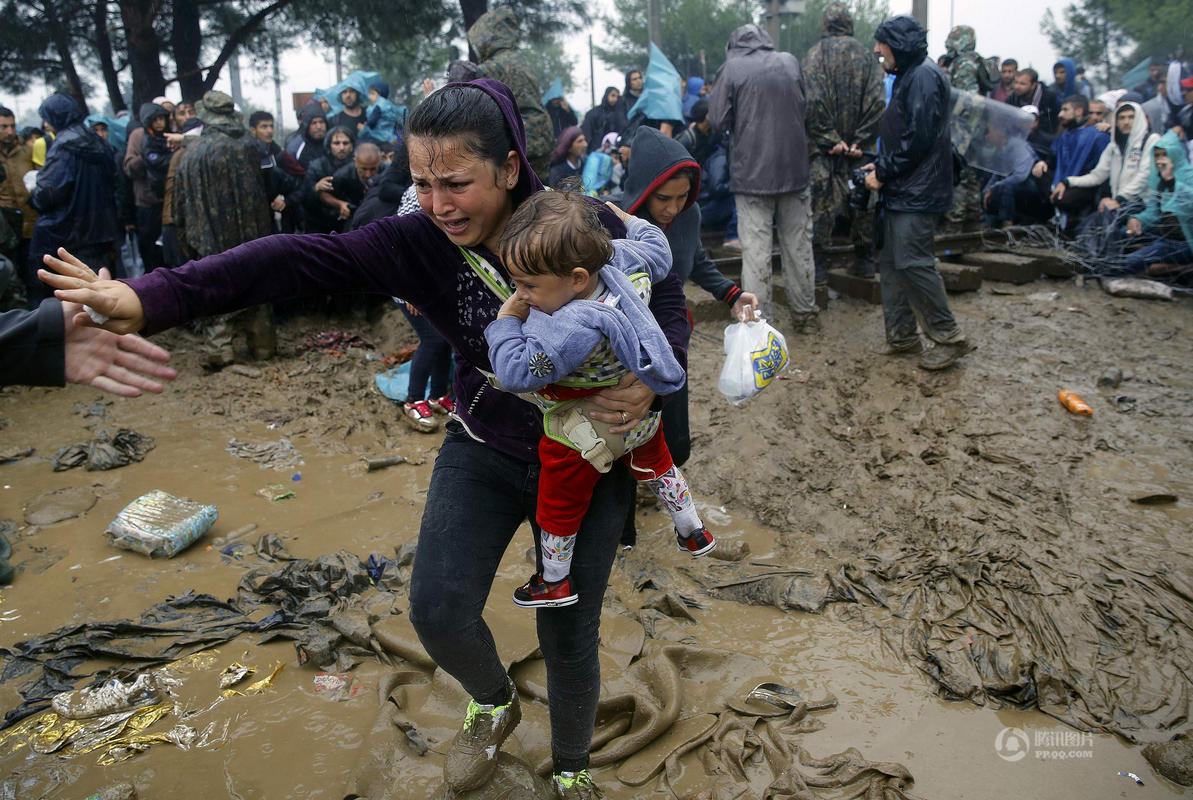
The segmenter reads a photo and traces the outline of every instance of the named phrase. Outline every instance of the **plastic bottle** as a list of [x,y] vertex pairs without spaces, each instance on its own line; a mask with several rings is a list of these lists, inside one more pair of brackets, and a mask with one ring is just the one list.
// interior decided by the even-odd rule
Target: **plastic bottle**
[[1060,390],[1058,393],[1059,400],[1066,409],[1075,414],[1087,416],[1092,416],[1093,412],[1090,406],[1081,399],[1077,394],[1070,390]]

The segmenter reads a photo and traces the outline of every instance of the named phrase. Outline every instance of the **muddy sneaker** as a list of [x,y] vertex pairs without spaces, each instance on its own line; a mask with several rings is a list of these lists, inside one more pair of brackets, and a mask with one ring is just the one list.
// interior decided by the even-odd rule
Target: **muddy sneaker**
[[427,402],[434,413],[445,415],[449,415],[455,413],[455,405],[450,395],[446,395],[442,397],[430,399]]
[[947,344],[938,344],[922,356],[919,363],[920,368],[930,371],[942,370],[953,366],[958,359],[974,350],[975,346],[965,341]]
[[601,800],[606,796],[591,778],[587,770],[582,770],[578,772],[561,772],[553,774],[552,783],[555,793],[555,797],[559,800]]
[[465,792],[482,786],[489,781],[497,767],[497,754],[506,739],[521,720],[520,704],[517,692],[511,684],[512,699],[504,705],[497,706],[482,705],[470,700],[463,725],[453,742],[444,765],[445,781],[453,792]]
[[904,342],[894,342],[888,341],[874,350],[875,354],[887,356],[902,356],[919,355],[923,353],[924,349],[922,341],[918,338],[912,340],[908,340]]
[[558,582],[549,582],[544,580],[541,573],[536,573],[527,583],[515,590],[513,597],[515,604],[528,608],[569,606],[579,601],[579,595],[574,592],[569,576]]
[[795,333],[805,335],[815,334],[821,332],[821,325],[816,312],[811,312],[802,314],[792,314],[792,326]]
[[433,432],[438,426],[431,407],[427,401],[419,401],[415,402],[408,402],[403,405],[403,419],[411,428],[424,433]]
[[691,554],[693,558],[700,557],[710,552],[716,548],[716,540],[706,528],[701,528],[687,537],[681,536],[676,530],[676,539],[677,545],[680,550]]

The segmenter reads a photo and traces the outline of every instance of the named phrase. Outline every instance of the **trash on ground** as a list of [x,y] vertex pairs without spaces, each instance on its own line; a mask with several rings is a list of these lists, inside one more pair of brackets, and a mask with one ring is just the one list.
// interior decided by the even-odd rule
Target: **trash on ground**
[[349,673],[330,673],[320,672],[313,679],[315,693],[324,694],[332,701],[343,701],[355,696],[360,691],[361,687],[355,684],[353,676]]
[[114,546],[141,553],[150,557],[173,557],[199,539],[212,525],[218,517],[217,507],[179,498],[160,490],[153,490],[127,505],[109,525],[105,532]]
[[332,353],[343,354],[350,348],[359,348],[374,349],[374,345],[358,335],[336,330],[330,330],[312,334],[305,340],[302,346],[303,350],[320,350]]
[[294,491],[281,484],[273,483],[275,484],[269,484],[257,490],[256,494],[273,502],[276,502],[287,499],[291,499],[297,496]]
[[283,438],[275,442],[252,443],[241,441],[234,437],[229,440],[226,451],[237,457],[253,461],[263,467],[276,468],[286,468],[304,463],[300,454],[288,439]]
[[1124,377],[1121,369],[1117,367],[1112,367],[1104,372],[1098,379],[1098,387],[1105,387],[1114,388],[1120,385]]
[[1145,782],[1134,773],[1132,772],[1125,773],[1120,771],[1116,774],[1119,776],[1128,778],[1133,780],[1137,784],[1143,786]]
[[417,460],[412,460],[400,455],[366,459],[367,471],[371,472],[392,466],[405,463],[413,465],[417,465],[423,463],[421,459]]
[[0,449],[0,464],[5,464],[17,461],[26,458],[34,453],[34,447],[8,447],[4,449]]
[[106,431],[102,431],[93,439],[64,447],[58,450],[52,458],[54,471],[63,471],[82,465],[89,471],[97,471],[108,470],[126,466],[131,463],[142,461],[147,453],[155,447],[155,441],[150,437],[139,434],[129,429],[121,428],[113,436]]
[[148,672],[138,675],[134,681],[126,684],[118,678],[112,678],[100,684],[56,695],[51,702],[52,709],[61,717],[73,720],[94,718],[153,704],[159,701],[162,691],[154,674]]
[[1066,409],[1075,414],[1086,416],[1092,416],[1093,412],[1092,408],[1074,392],[1067,390],[1060,390],[1058,393],[1059,400]]
[[241,664],[238,662],[233,662],[221,672],[219,680],[219,689],[226,689],[242,681],[255,673],[255,668]]
[[1101,278],[1102,289],[1114,296],[1151,299],[1173,300],[1173,288],[1169,285],[1155,281],[1137,278]]
[[1131,502],[1142,505],[1162,505],[1176,503],[1178,498],[1175,494],[1163,493],[1149,493],[1131,497]]

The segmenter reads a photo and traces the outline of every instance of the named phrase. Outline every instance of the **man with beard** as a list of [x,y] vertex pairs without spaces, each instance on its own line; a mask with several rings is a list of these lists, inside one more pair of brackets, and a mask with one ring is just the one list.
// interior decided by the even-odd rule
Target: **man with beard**
[[[0,214],[17,241],[15,247],[7,254],[19,270],[23,270],[28,260],[29,244],[37,214],[29,204],[30,193],[23,183],[24,175],[33,169],[31,148],[22,142],[17,133],[14,111],[0,105],[0,199]],[[23,288],[13,293],[14,302],[19,303],[23,297]]]
[[274,140],[274,118],[269,112],[256,111],[249,118],[250,130],[257,142],[271,210],[280,217],[280,222],[275,219],[274,232],[291,233],[295,231],[298,211],[301,205],[303,181],[306,171],[300,163],[289,153],[281,149]]
[[811,193],[813,205],[813,253],[817,286],[826,282],[827,258],[825,249],[831,242],[834,225],[841,214],[849,215],[851,237],[855,251],[854,274],[873,276],[871,236],[873,220],[871,214],[854,212],[849,205],[849,183],[851,172],[862,164],[863,151],[875,151],[878,127],[885,109],[883,73],[870,50],[853,37],[853,21],[846,6],[838,1],[828,4],[822,20],[822,39],[809,50],[803,66],[807,90],[807,128],[811,144]]
[[355,147],[353,161],[337,169],[332,178],[331,191],[319,191],[320,202],[337,211],[339,222],[338,231],[348,230],[348,222],[363,200],[369,183],[380,171],[381,153],[380,148],[372,142],[362,142]]
[[1009,102],[1013,92],[1014,79],[1018,71],[1018,62],[1014,59],[1006,59],[1001,63],[999,83],[986,94],[991,99],[1003,102]]
[[346,79],[351,84],[342,90],[339,98],[343,108],[340,112],[327,119],[328,128],[344,127],[350,130],[355,136],[358,131],[365,126],[367,119],[364,107],[361,104],[361,98],[367,94],[367,88],[363,77],[355,74]]
[[1053,141],[1052,149],[1056,157],[1055,168],[1050,169],[1046,161],[1039,161],[1033,168],[1033,175],[1040,178],[1046,173],[1051,172],[1052,201],[1057,210],[1066,216],[1066,227],[1071,228],[1093,210],[1097,197],[1097,188],[1075,187],[1057,192],[1057,186],[1066,179],[1086,174],[1093,169],[1110,140],[1109,134],[1098,130],[1088,117],[1089,101],[1083,95],[1075,94],[1065,99],[1059,117],[1063,132]]
[[610,86],[605,89],[601,103],[587,112],[581,127],[585,137],[591,148],[598,148],[606,135],[611,132],[619,134],[626,128],[627,120],[620,104],[620,94],[616,87]]
[[299,114],[299,129],[288,138],[285,147],[286,152],[295,158],[304,169],[309,169],[312,162],[325,155],[324,144],[328,128],[326,114],[320,102],[312,99],[305,104]]
[[[268,203],[257,143],[248,132],[230,96],[218,91],[208,91],[196,106],[196,115],[204,125],[197,141],[188,145],[178,165],[174,186],[173,215],[179,238],[190,252],[202,257],[222,252],[250,240],[270,235]],[[209,367],[218,369],[234,361],[232,315],[221,315],[204,320]],[[273,331],[271,309],[266,305],[242,313],[250,327],[250,345],[255,359],[271,358],[276,347]]]
[[645,81],[643,71],[636,69],[626,72],[624,88],[617,103],[623,115],[628,119],[631,110],[638,101],[642,93]]
[[1018,107],[1033,106],[1038,110],[1040,130],[1047,134],[1057,133],[1059,102],[1052,90],[1040,83],[1038,73],[1033,68],[1026,68],[1017,74],[1013,83],[1013,93],[1010,98],[1009,103]]
[[[927,34],[911,16],[897,16],[882,23],[875,33],[875,51],[882,58],[884,69],[896,76],[889,104],[880,126],[881,150],[875,164],[867,166],[866,188],[878,192],[883,208],[882,240],[878,242],[886,345],[880,353],[894,356],[924,353],[918,365],[925,370],[945,370],[973,349],[960,329],[950,309],[941,276],[937,270],[934,241],[938,216],[951,208],[953,185],[950,89],[946,75],[927,56]],[[925,353],[918,325],[936,345]]]
[[161,105],[154,102],[142,104],[139,115],[142,126],[129,134],[122,169],[133,184],[138,247],[148,272],[164,265],[162,250],[157,243],[161,233],[165,181],[172,152],[165,136],[170,113]]
[[326,202],[323,198],[332,192],[334,174],[343,167],[351,164],[354,139],[349,129],[337,126],[326,135],[327,153],[311,163],[307,169],[304,187],[304,204],[307,232],[330,233],[340,230],[343,221],[342,210],[338,202]]

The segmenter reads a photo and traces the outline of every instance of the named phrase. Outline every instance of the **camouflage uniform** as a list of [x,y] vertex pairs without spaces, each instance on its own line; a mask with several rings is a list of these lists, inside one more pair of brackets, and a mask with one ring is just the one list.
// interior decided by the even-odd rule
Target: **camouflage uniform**
[[468,39],[479,60],[477,77],[485,77],[498,80],[507,85],[513,93],[525,126],[527,145],[527,158],[541,179],[546,182],[549,170],[548,159],[555,142],[551,120],[540,100],[541,94],[532,70],[525,60],[515,49],[520,37],[517,18],[509,8],[502,7],[487,12],[478,19],[468,31]]
[[[977,36],[971,26],[957,26],[952,29],[946,41],[946,47],[949,63],[946,72],[952,87],[958,90],[983,95],[986,82],[986,65],[975,49]],[[954,202],[952,210],[946,215],[947,223],[946,232],[980,229],[982,224],[981,194],[975,171],[967,167],[962,173],[961,180],[954,192]]]
[[813,211],[813,246],[818,284],[824,281],[825,257],[823,248],[829,244],[837,218],[843,213],[850,216],[850,232],[857,258],[856,269],[872,274],[871,253],[872,213],[856,214],[849,208],[849,180],[852,170],[870,161],[872,157],[850,158],[843,155],[830,155],[826,152],[841,141],[869,152],[875,151],[878,127],[885,110],[883,71],[870,49],[853,37],[853,21],[845,5],[835,2],[829,4],[822,20],[823,38],[809,50],[803,64],[807,98],[807,127],[809,140],[811,188]]
[[[196,105],[196,114],[205,126],[198,140],[188,144],[178,162],[173,189],[172,214],[179,238],[198,257],[208,256],[271,233],[271,213],[256,140],[248,131],[231,98],[222,92],[210,91]],[[270,306],[259,306],[245,311],[205,318],[203,323],[210,366],[220,367],[232,362],[233,316],[247,329],[254,358],[270,358],[276,348]]]

